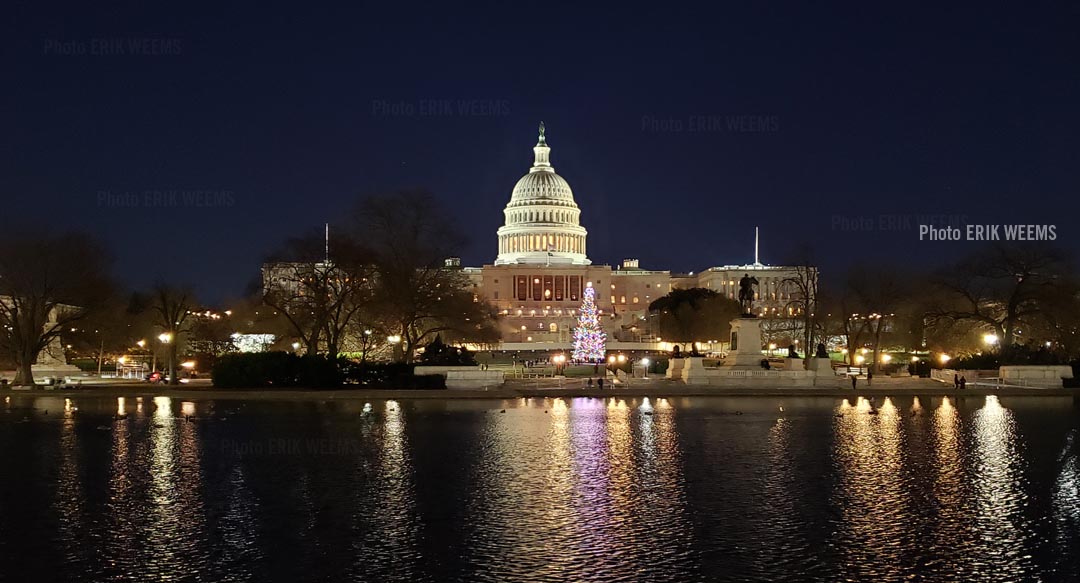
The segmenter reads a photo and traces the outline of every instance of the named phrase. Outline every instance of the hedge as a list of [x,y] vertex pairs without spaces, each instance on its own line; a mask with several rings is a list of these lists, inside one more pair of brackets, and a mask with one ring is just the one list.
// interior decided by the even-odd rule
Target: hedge
[[445,378],[438,375],[414,376],[414,365],[402,363],[363,363],[343,358],[333,359],[318,355],[299,356],[290,352],[232,353],[220,357],[214,365],[211,373],[213,384],[216,388],[250,388],[254,389],[279,388],[340,388],[344,385],[360,385],[372,388],[399,389],[445,389]]
[[263,353],[250,353],[230,354],[220,357],[212,369],[212,378],[214,386],[218,388],[339,388],[344,378],[341,365],[336,361],[323,356],[313,355],[300,356],[289,352],[265,352]]

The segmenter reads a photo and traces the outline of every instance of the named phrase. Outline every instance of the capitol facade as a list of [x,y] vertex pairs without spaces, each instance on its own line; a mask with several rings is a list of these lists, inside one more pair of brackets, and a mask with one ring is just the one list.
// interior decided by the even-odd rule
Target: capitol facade
[[617,267],[593,264],[587,254],[587,231],[580,221],[581,213],[569,183],[554,170],[544,125],[541,121],[538,140],[533,149],[533,162],[527,173],[516,183],[504,211],[504,225],[497,230],[497,254],[493,263],[482,267],[462,267],[475,293],[495,306],[501,316],[503,349],[569,349],[584,287],[593,286],[610,347],[629,349],[666,349],[665,342],[651,333],[646,319],[649,303],[676,288],[705,287],[736,300],[739,280],[746,273],[760,281],[753,309],[759,316],[793,316],[799,299],[787,280],[795,276],[795,268],[754,263],[711,267],[697,273],[681,274],[665,270],[643,269],[636,259],[626,259]]

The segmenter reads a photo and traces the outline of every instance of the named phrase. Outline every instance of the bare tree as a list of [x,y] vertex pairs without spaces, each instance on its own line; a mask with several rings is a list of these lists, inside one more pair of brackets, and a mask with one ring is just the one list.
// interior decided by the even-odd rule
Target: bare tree
[[[321,238],[313,236],[290,240],[275,261],[268,262],[264,275],[263,302],[280,312],[301,340],[309,354],[325,353],[333,357],[338,355],[350,340],[349,335],[355,331],[355,324],[359,319],[369,323],[362,330],[376,328],[377,317],[374,304],[374,263],[370,258],[370,254],[348,235],[336,235],[331,247]],[[353,341],[367,342],[367,338],[354,338]]]
[[165,347],[166,357],[166,365],[170,384],[179,384],[177,354],[182,337],[189,331],[188,322],[193,310],[197,307],[194,295],[190,289],[185,287],[174,287],[159,282],[151,291],[149,296],[140,300],[150,311],[156,324],[162,331],[160,338]]
[[877,372],[879,365],[879,354],[883,335],[894,328],[896,321],[896,315],[910,295],[909,284],[911,278],[899,273],[895,269],[860,267],[853,268],[849,273],[847,284],[855,301],[860,308],[857,313],[853,313],[849,317],[862,321],[872,344],[872,357],[871,370]]
[[61,333],[99,307],[111,292],[106,270],[107,261],[104,249],[97,241],[85,235],[76,233],[57,235],[34,233],[11,233],[0,248],[0,347],[14,360],[16,367],[15,385],[33,385],[32,367],[42,352],[52,344],[57,344]]
[[1058,250],[1042,247],[997,245],[970,256],[953,267],[940,271],[935,279],[935,284],[943,292],[941,301],[931,309],[928,315],[931,319],[945,319],[978,323],[993,331],[1006,347],[1013,344],[1021,326],[1032,322],[1045,310],[1045,299],[1055,293],[1065,280],[1063,275],[1069,272],[1066,254]]
[[445,340],[489,342],[495,333],[493,312],[488,305],[469,291],[467,278],[461,270],[447,266],[446,259],[457,254],[465,240],[436,199],[426,192],[406,191],[384,196],[373,196],[362,200],[355,213],[356,234],[374,254],[377,271],[376,300],[387,320],[387,328],[402,339],[400,358],[411,363],[415,350],[440,333]]
[[788,303],[788,308],[800,321],[804,342],[804,349],[808,358],[813,352],[818,319],[822,317],[818,312],[819,281],[818,270],[815,264],[813,249],[808,245],[804,245],[796,258],[789,262],[794,268],[793,273],[783,280],[784,287],[791,291],[791,298]]

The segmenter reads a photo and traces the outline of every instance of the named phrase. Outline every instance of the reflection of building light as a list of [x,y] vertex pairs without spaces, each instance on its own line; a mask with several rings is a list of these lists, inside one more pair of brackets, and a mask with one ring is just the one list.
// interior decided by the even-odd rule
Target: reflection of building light
[[171,418],[171,398],[163,396],[154,397],[155,411],[154,416],[161,418]]

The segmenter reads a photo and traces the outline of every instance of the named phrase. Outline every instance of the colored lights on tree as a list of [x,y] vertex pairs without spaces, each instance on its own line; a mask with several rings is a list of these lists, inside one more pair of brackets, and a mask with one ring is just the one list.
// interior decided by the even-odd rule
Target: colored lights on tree
[[594,289],[589,285],[583,292],[583,301],[578,320],[577,326],[574,331],[572,359],[577,361],[588,362],[600,362],[604,360],[606,337],[599,323]]

